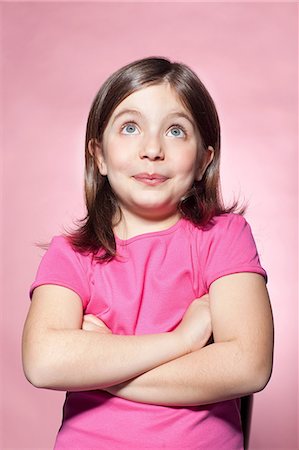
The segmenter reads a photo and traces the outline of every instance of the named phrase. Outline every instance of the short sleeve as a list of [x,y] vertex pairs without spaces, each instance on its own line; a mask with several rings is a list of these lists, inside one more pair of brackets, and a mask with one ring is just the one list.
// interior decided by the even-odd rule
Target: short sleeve
[[253,272],[263,275],[267,284],[267,274],[263,267],[261,266],[257,249],[250,226],[243,216],[236,214],[228,214],[215,218],[215,223],[208,232],[209,236],[204,245],[202,253],[203,259],[203,272],[205,289],[208,291],[212,282],[221,277],[226,275],[243,272]]
[[84,309],[88,302],[90,297],[90,292],[87,271],[82,263],[82,256],[72,248],[66,237],[62,236],[54,236],[48,249],[43,256],[38,268],[35,279],[35,280],[30,287],[29,297],[32,299],[33,290],[40,285],[51,284],[62,286],[70,289],[77,293],[81,299]]

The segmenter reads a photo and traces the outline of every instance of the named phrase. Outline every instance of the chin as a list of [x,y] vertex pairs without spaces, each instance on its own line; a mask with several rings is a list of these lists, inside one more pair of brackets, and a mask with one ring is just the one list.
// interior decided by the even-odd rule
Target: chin
[[168,204],[162,204],[156,203],[152,202],[154,203],[140,204],[136,205],[136,210],[139,215],[146,216],[150,218],[157,219],[159,218],[164,219],[173,215],[177,214],[177,208],[170,208],[169,202]]

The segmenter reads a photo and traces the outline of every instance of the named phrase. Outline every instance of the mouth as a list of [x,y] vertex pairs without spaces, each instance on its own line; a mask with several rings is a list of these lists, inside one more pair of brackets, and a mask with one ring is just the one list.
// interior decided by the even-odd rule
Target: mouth
[[134,176],[132,177],[137,181],[148,185],[152,185],[152,186],[164,183],[169,178],[159,174],[155,174],[141,173]]

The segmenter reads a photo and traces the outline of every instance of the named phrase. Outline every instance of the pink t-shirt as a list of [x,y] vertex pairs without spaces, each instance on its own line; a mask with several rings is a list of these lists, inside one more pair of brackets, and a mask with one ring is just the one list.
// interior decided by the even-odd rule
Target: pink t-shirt
[[[56,284],[72,289],[80,296],[85,313],[92,313],[104,321],[115,334],[136,335],[171,331],[177,326],[191,301],[209,291],[210,284],[218,278],[229,274],[241,272],[255,272],[267,278],[266,272],[261,266],[250,227],[242,216],[235,214],[227,214],[215,218],[213,226],[204,230],[195,226],[187,220],[181,219],[174,225],[166,230],[138,235],[125,241],[116,237],[118,258],[104,264],[96,263],[90,255],[83,255],[73,250],[65,237],[61,236],[54,237],[39,266],[35,281],[30,288],[30,297],[34,288],[43,284]],[[62,425],[56,439],[55,449],[100,449],[104,450],[151,449],[235,450],[243,448],[238,399],[203,406],[183,407],[170,407],[138,403],[115,397],[101,390],[79,392],[68,392],[64,406]]]

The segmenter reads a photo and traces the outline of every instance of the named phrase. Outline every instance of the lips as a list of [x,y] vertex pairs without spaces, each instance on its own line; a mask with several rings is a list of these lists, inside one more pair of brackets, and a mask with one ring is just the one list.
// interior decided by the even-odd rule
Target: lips
[[134,174],[133,178],[138,181],[149,185],[157,185],[162,183],[166,181],[169,178],[159,174],[140,173],[135,175]]

